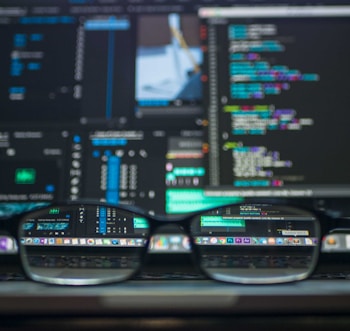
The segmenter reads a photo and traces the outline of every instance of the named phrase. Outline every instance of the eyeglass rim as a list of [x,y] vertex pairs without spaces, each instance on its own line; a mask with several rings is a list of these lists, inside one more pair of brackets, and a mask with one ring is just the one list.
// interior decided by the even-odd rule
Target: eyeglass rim
[[[247,201],[218,206],[205,209],[184,215],[171,217],[166,216],[166,221],[162,216],[149,214],[145,210],[138,207],[125,205],[116,205],[107,203],[92,201],[80,201],[68,201],[58,204],[53,204],[28,211],[17,216],[17,228],[16,239],[18,242],[18,249],[23,271],[28,278],[34,281],[48,284],[59,285],[102,285],[110,283],[117,283],[124,282],[131,279],[140,272],[145,262],[150,243],[150,238],[155,234],[155,230],[160,226],[170,224],[177,224],[183,227],[185,235],[188,235],[190,241],[193,264],[199,269],[201,273],[210,279],[217,281],[222,281],[234,284],[272,284],[292,282],[303,280],[309,277],[317,266],[321,245],[319,244],[314,253],[311,265],[308,271],[302,274],[289,277],[285,276],[280,279],[274,278],[261,280],[257,279],[244,281],[240,278],[231,277],[230,281],[225,280],[224,277],[214,277],[205,269],[201,266],[200,261],[201,256],[190,229],[190,224],[188,221],[202,213],[209,212],[218,208],[223,208],[235,206],[266,203],[272,205],[289,207],[308,212],[315,216],[315,227],[316,235],[319,243],[321,234],[318,218],[314,210],[306,208],[293,204],[271,202],[264,200]],[[58,278],[39,276],[30,272],[23,252],[23,248],[19,240],[20,236],[19,229],[20,222],[28,215],[38,213],[56,206],[80,206],[78,205],[101,206],[115,208],[128,212],[134,213],[147,218],[150,222],[151,227],[150,231],[147,235],[146,245],[142,247],[142,251],[140,255],[142,263],[126,278],[119,281],[112,277],[110,280],[102,279],[85,279],[83,282],[72,279],[64,281]]]

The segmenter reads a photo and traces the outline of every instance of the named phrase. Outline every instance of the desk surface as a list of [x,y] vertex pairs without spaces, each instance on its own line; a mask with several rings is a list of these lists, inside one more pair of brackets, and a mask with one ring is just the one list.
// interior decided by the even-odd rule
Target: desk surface
[[306,314],[317,314],[328,313],[341,314],[350,313],[350,281],[344,280],[335,281],[331,280],[323,281],[312,280],[280,285],[234,285],[205,280],[195,281],[182,280],[178,281],[158,281],[131,281],[124,283],[105,286],[81,287],[67,287],[38,284],[28,281],[13,281],[0,283],[0,314],[9,316],[14,315],[57,315],[74,314],[82,316],[119,316],[132,315],[145,316],[157,314],[178,315],[187,315],[206,314],[213,315],[252,314],[286,314],[293,313]]

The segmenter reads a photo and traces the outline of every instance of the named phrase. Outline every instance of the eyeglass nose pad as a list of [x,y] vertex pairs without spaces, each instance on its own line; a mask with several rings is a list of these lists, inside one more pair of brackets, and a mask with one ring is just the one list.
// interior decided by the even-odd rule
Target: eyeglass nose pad
[[172,224],[165,224],[158,227],[152,235],[150,239],[149,252],[168,252],[166,253],[177,252],[179,253],[184,252],[189,252],[191,249],[190,244],[190,240],[184,228],[179,224],[170,223]]

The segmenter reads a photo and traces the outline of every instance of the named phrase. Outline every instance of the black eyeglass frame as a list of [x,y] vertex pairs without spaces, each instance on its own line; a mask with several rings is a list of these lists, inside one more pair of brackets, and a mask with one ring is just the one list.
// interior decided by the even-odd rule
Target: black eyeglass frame
[[[182,234],[186,235],[189,239],[189,243],[191,248],[191,254],[193,266],[202,274],[209,279],[231,283],[242,284],[271,284],[284,283],[303,280],[309,277],[316,268],[321,248],[321,232],[320,220],[322,223],[326,220],[333,220],[333,217],[311,208],[300,207],[299,205],[282,202],[265,200],[252,200],[209,208],[179,216],[175,215],[153,215],[138,207],[123,205],[117,205],[93,201],[66,201],[62,203],[56,203],[43,207],[39,207],[14,216],[9,219],[4,220],[0,220],[0,233],[12,236],[17,242],[18,252],[20,259],[20,266],[25,276],[31,280],[47,284],[60,285],[103,285],[103,284],[124,282],[132,279],[140,273],[146,262],[149,251],[150,240],[162,226],[173,225],[178,226]],[[145,245],[141,247],[140,260],[143,262],[131,273],[125,279],[119,280],[112,279],[111,281],[99,280],[86,281],[82,284],[80,281],[68,283],[52,279],[43,279],[43,277],[34,275],[29,271],[23,256],[23,248],[21,244],[20,231],[20,226],[26,216],[41,212],[56,206],[80,206],[78,205],[91,206],[97,206],[115,208],[125,212],[136,214],[137,216],[146,218],[149,225],[149,231],[146,238]],[[200,264],[202,256],[191,232],[191,221],[202,214],[222,208],[245,205],[258,204],[266,204],[270,205],[288,207],[309,213],[315,217],[315,235],[318,239],[319,245],[316,253],[314,256],[307,275],[304,274],[297,277],[284,277],[283,280],[277,278],[265,279],[255,279],[255,281],[242,282],[238,276],[237,279],[228,281],[219,277],[214,277],[207,272]]]

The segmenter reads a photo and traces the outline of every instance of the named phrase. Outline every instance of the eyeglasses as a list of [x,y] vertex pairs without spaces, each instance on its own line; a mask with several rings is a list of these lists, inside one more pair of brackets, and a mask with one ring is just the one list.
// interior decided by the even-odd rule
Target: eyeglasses
[[[43,208],[20,215],[6,225],[12,236],[17,240],[20,258],[25,274],[32,280],[46,283],[64,285],[93,285],[125,281],[135,276],[143,266],[149,249],[152,236],[170,224],[177,227],[180,233],[188,238],[194,265],[207,277],[215,280],[243,284],[268,284],[288,282],[306,279],[312,272],[318,260],[320,237],[320,227],[318,217],[314,212],[293,206],[265,203],[245,203],[223,206],[179,217],[153,216],[137,208],[88,203],[68,203]],[[1,222],[0,228],[6,226]]]

